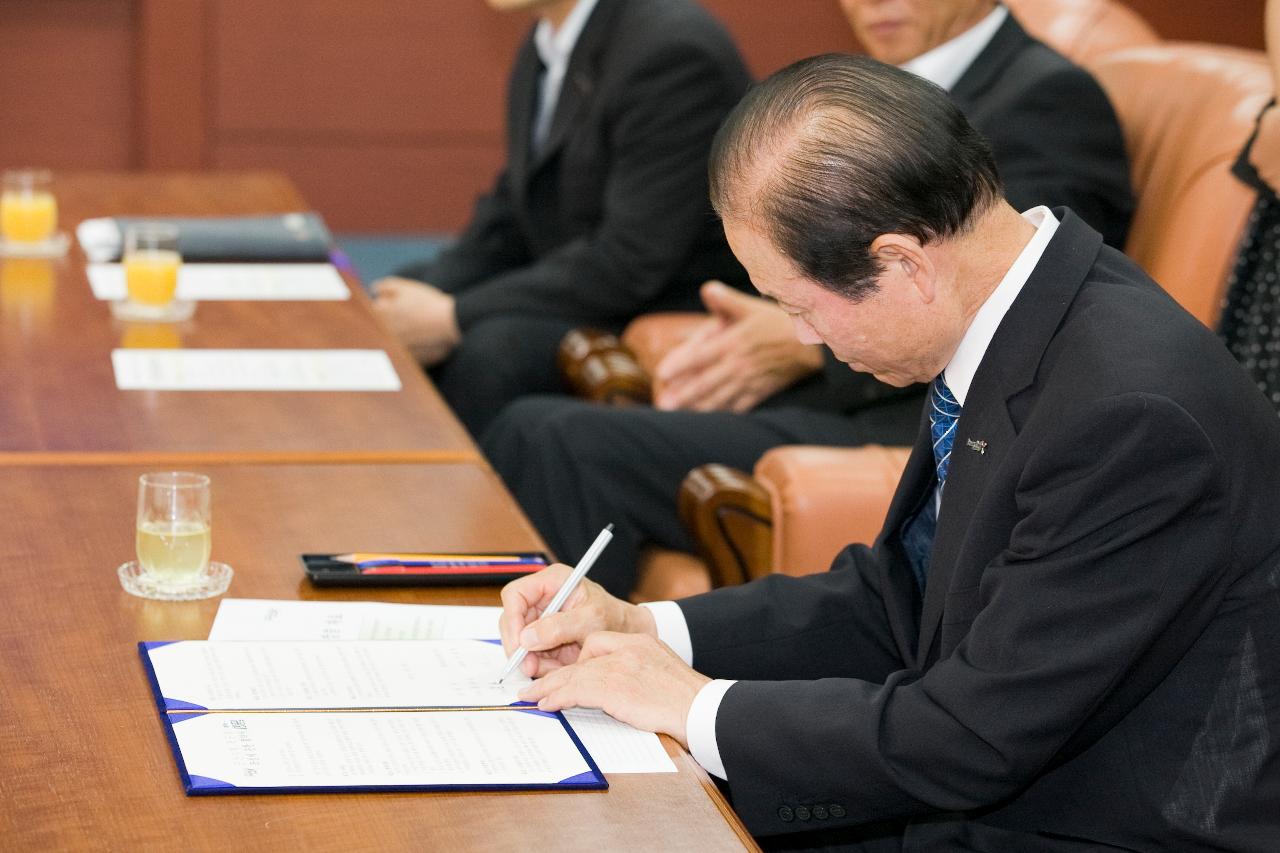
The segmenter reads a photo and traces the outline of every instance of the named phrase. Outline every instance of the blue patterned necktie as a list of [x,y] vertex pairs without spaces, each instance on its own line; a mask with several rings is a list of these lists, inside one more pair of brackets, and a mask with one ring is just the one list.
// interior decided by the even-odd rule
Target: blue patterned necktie
[[[946,481],[956,427],[962,409],[940,374],[931,385],[929,397],[930,428],[939,493]],[[924,592],[930,565],[930,560],[937,521],[936,505],[937,495],[931,491],[918,513],[908,520],[901,533],[902,545],[920,590]]]
[[930,395],[930,415],[931,433],[939,490],[941,490],[946,481],[957,422],[961,413],[961,407],[945,382],[943,375],[939,374],[931,384]]

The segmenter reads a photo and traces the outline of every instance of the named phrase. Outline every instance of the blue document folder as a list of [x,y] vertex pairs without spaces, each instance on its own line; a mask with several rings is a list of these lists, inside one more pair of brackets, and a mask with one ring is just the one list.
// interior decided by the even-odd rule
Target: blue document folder
[[213,643],[202,641],[146,642],[137,644],[187,795],[315,792],[509,790],[604,790],[608,782],[565,718],[524,703],[485,702],[499,695],[487,673],[502,658],[501,647],[483,640],[299,643]]

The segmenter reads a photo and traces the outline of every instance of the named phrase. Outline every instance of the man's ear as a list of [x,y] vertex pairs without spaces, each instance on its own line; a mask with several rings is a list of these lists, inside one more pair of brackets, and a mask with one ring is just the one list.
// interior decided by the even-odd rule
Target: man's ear
[[878,236],[870,245],[870,252],[886,273],[896,278],[910,280],[924,303],[931,303],[936,296],[936,269],[932,259],[918,239],[909,235],[891,233]]

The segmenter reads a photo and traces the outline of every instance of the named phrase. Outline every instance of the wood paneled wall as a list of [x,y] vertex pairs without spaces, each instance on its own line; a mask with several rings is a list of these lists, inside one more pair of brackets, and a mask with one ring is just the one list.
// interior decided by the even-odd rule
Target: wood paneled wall
[[0,165],[45,165],[55,168],[121,168],[133,165],[135,153],[134,4],[128,0],[3,0],[0,4]]
[[[530,21],[525,15],[494,13],[480,0],[81,0],[0,0],[0,166],[36,164],[54,168],[159,169],[269,168],[286,172],[335,229],[373,231],[453,230],[466,220],[473,198],[487,186],[502,161],[502,107],[506,69]],[[760,77],[801,56],[856,47],[834,0],[703,0],[734,33],[753,72]],[[1208,40],[1261,48],[1263,0],[1126,0],[1166,38]]]

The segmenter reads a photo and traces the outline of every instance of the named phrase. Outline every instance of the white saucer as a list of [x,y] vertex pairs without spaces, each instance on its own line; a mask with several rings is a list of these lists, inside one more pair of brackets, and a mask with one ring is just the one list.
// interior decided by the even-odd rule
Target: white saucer
[[113,316],[117,319],[130,322],[182,322],[189,319],[193,316],[196,306],[195,301],[179,300],[175,299],[164,305],[156,306],[141,304],[126,299],[110,302],[110,309]]
[[65,255],[69,246],[69,238],[67,232],[58,232],[46,240],[35,242],[19,242],[0,239],[0,256],[19,258],[58,258]]
[[205,572],[195,578],[192,586],[179,588],[157,584],[144,572],[137,561],[129,561],[119,566],[117,571],[122,587],[132,595],[150,599],[177,601],[184,601],[206,599],[222,594],[227,590],[234,574],[232,568],[220,562],[210,562]]

